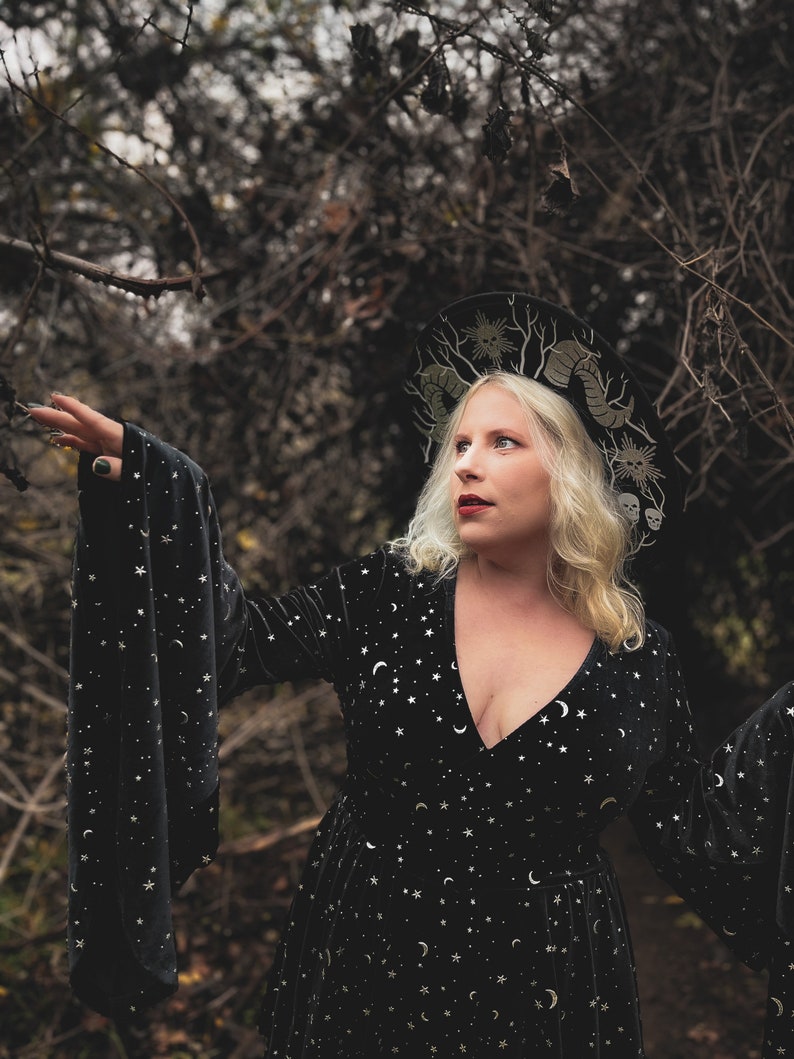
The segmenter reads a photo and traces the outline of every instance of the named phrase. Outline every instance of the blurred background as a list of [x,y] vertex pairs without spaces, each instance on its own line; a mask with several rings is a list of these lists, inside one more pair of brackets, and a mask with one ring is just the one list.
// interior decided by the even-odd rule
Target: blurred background
[[[0,388],[0,1057],[259,1056],[255,1025],[262,980],[316,816],[328,804],[345,764],[336,706],[323,688],[288,687],[248,694],[223,714],[223,849],[217,863],[189,883],[175,910],[184,961],[178,997],[127,1026],[116,1026],[77,1005],[66,987],[63,772],[71,550],[76,518],[74,455],[54,449],[20,407],[61,390],[149,428],[199,461],[212,478],[228,556],[251,592],[279,592],[403,531],[424,471],[402,390],[404,366],[417,332],[442,305],[482,289],[520,289],[569,306],[616,346],[653,397],[678,453],[688,505],[681,537],[642,579],[651,614],[673,629],[706,750],[792,674],[794,510],[794,300],[791,289],[794,144],[794,26],[785,0],[578,0],[403,2],[200,0],[189,4],[132,0],[4,0],[0,25]],[[717,942],[640,867],[630,834],[611,838],[627,883],[653,1058],[757,1056],[764,982],[726,960]]]

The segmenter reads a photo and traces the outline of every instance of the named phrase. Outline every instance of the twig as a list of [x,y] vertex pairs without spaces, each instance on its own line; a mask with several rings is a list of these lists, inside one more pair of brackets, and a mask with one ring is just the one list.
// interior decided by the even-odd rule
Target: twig
[[309,687],[300,693],[285,697],[275,697],[265,702],[245,719],[241,724],[236,725],[233,731],[223,738],[218,755],[220,762],[224,760],[255,736],[270,722],[276,711],[285,711],[301,706],[306,706],[320,699],[327,698],[330,693],[323,685]]
[[220,844],[218,851],[218,856],[235,856],[258,852],[268,849],[288,839],[302,835],[309,831],[316,829],[322,819],[320,815],[306,818],[286,827],[273,829],[265,834],[246,836],[242,838]]
[[57,773],[63,769],[63,758],[60,756],[52,761],[47,771],[31,795],[30,802],[17,823],[0,860],[0,885],[4,881],[9,867],[12,861],[17,848],[38,809],[39,800],[53,781]]
[[65,669],[54,662],[46,655],[36,649],[20,634],[9,628],[5,623],[0,623],[0,635],[4,636],[15,646],[19,648],[40,664],[49,669],[64,681],[68,681],[68,673]]
[[66,920],[59,927],[45,933],[29,937],[13,942],[0,944],[0,953],[9,954],[22,951],[33,945],[41,945],[48,944],[54,941],[63,940],[67,927]]
[[66,804],[66,799],[62,798],[54,802],[42,803],[21,802],[0,790],[0,801],[20,811],[35,813],[41,813],[52,812],[63,809]]
[[327,802],[323,797],[315,778],[307,755],[299,723],[294,717],[290,723],[290,732],[292,739],[295,757],[308,792],[315,806],[319,812],[324,813],[327,808]]
[[0,679],[17,686],[21,692],[39,701],[62,714],[66,712],[66,702],[51,695],[30,682],[24,681],[17,675],[8,670],[0,665]]
[[45,268],[43,263],[39,261],[39,267],[29,290],[26,295],[15,326],[10,333],[0,356],[0,361],[6,361],[10,356],[25,327],[34,300],[44,275]]

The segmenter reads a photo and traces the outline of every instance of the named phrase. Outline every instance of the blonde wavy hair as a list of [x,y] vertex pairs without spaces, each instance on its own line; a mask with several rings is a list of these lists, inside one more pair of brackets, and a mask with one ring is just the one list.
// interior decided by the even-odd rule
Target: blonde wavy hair
[[453,411],[433,465],[405,536],[392,542],[392,547],[401,553],[410,572],[433,572],[440,578],[451,576],[461,560],[472,554],[456,532],[449,483],[455,460],[454,438],[469,400],[484,386],[497,386],[516,397],[524,411],[531,435],[550,478],[550,549],[547,573],[549,587],[557,599],[587,627],[592,629],[611,650],[639,648],[644,640],[645,611],[639,593],[626,577],[625,566],[631,551],[630,527],[613,489],[606,480],[603,460],[571,403],[542,384],[519,374],[495,371],[478,378]]

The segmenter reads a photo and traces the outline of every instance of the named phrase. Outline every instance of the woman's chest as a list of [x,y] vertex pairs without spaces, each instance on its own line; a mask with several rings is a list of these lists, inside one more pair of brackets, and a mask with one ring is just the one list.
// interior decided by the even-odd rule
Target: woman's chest
[[[509,732],[491,739],[477,727],[465,693],[470,690],[461,678],[450,610],[438,593],[391,598],[373,619],[358,623],[351,646],[350,675],[342,695],[351,770],[384,781],[404,790],[419,789],[418,777],[452,768],[461,774],[490,772],[538,795],[538,776],[546,775],[558,799],[565,788],[590,802],[602,791],[601,799],[618,791],[617,779],[635,780],[663,750],[666,704],[658,689],[651,688],[638,662],[625,655],[611,656],[599,642],[593,643],[573,675],[558,665],[545,665],[538,656],[530,672],[506,656],[497,658],[495,667],[481,674],[495,682],[501,669],[506,674],[505,689],[533,677],[542,668],[546,686],[536,683],[537,695],[545,700],[530,718],[518,711]],[[497,788],[483,785],[482,790],[490,795]]]
[[472,608],[457,608],[455,624],[455,650],[460,680],[468,709],[485,745],[492,746],[518,729],[565,690],[594,649],[593,633],[572,624],[565,627],[542,626],[532,629],[517,621],[511,621],[509,614],[479,614]]

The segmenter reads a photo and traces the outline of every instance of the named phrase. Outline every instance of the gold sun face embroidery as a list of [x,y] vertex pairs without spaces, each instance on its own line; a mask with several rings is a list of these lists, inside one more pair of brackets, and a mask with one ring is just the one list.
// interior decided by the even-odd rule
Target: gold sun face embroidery
[[463,334],[474,341],[473,359],[489,358],[497,367],[501,365],[502,356],[506,353],[514,350],[515,346],[504,334],[508,322],[504,319],[490,320],[482,313],[478,311],[475,316],[475,324],[463,329]]
[[655,445],[639,447],[624,437],[621,449],[616,452],[614,458],[614,467],[618,478],[631,480],[640,486],[657,480],[664,475],[653,465]]

